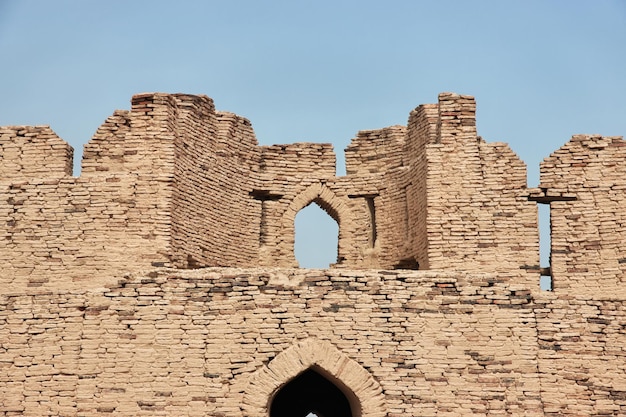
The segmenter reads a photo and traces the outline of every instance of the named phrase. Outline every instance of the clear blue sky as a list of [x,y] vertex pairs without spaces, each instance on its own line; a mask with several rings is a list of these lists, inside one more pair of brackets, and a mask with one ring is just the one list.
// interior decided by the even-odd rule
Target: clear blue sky
[[[333,142],[343,170],[342,152],[357,131],[406,123],[409,111],[419,104],[436,102],[438,93],[446,90],[476,96],[478,103],[478,131],[487,141],[506,141],[529,166],[529,186],[537,186],[539,162],[577,133],[626,134],[626,0],[612,0],[340,1],[175,1],[0,0],[0,124],[48,124],[79,153],[100,124],[116,109],[128,109],[130,97],[135,93],[153,91],[205,94],[213,98],[218,109],[231,111],[251,119],[260,144],[287,143],[299,141]],[[298,237],[307,234],[306,244],[298,241],[301,262],[306,265],[326,265],[324,251],[336,254],[333,243],[323,242],[315,247],[316,237],[306,233],[333,234],[332,223],[313,215],[297,222]]]

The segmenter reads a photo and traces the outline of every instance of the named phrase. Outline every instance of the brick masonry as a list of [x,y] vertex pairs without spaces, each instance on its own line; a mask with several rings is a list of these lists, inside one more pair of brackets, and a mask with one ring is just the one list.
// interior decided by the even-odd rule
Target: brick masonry
[[[579,134],[542,162],[540,187],[527,189],[525,166],[506,144],[484,142],[476,133],[474,98],[442,92],[437,103],[419,106],[410,113],[407,125],[360,132],[346,150],[346,176],[337,177],[332,145],[308,143],[259,147],[248,119],[218,110],[207,96],[153,93],[133,96],[130,111],[115,111],[85,147],[80,178],[71,175],[73,150],[47,126],[0,127],[0,261],[0,412],[4,415],[176,415],[267,416],[273,396],[302,371],[314,369],[338,386],[350,401],[354,416],[461,415],[626,415],[625,221],[626,145],[622,138]],[[339,224],[338,261],[329,271],[298,269],[293,252],[295,214],[315,201]],[[555,291],[539,292],[537,204],[550,204],[552,233],[551,271]]]

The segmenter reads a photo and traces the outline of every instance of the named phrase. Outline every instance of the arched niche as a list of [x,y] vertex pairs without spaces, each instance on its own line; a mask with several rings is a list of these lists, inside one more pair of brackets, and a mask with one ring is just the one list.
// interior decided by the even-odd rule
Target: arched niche
[[[295,385],[296,392],[308,384],[317,382],[325,384],[325,389],[338,395],[333,386],[339,391],[348,403],[351,417],[382,417],[387,416],[384,395],[381,387],[371,374],[355,361],[348,357],[327,341],[311,338],[299,342],[282,352],[266,365],[258,370],[251,376],[243,397],[242,406],[245,417],[270,417],[270,410],[274,401],[280,396],[281,391]],[[336,417],[332,416],[319,415],[319,417]],[[298,380],[299,376],[305,380]]]

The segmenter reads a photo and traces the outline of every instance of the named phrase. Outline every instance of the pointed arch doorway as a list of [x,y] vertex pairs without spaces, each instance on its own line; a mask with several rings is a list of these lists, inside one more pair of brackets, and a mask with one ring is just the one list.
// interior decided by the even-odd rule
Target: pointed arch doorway
[[325,377],[317,370],[309,368],[282,387],[275,395],[270,406],[270,417],[306,417],[312,415],[319,417],[354,417],[349,400],[342,390]]
[[[300,341],[283,351],[267,364],[252,374],[248,380],[242,400],[242,409],[245,415],[251,417],[275,417],[284,416],[283,411],[295,402],[281,399],[283,395],[293,394],[305,405],[296,404],[295,408],[306,414],[288,413],[293,417],[306,417],[310,414],[322,417],[383,417],[387,415],[384,395],[381,387],[371,374],[354,360],[348,357],[329,342],[313,338],[309,338]],[[338,400],[336,411],[330,409],[330,402],[326,402],[315,395],[305,398],[311,390],[330,395]]]

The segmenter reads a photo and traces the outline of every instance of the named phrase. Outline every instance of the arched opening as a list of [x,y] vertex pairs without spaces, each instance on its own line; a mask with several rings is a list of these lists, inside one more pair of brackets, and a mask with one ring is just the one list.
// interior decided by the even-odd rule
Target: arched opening
[[294,223],[295,227],[295,233],[294,254],[298,263],[301,268],[328,268],[330,264],[336,263],[338,256],[338,240],[339,228],[337,222],[315,202],[313,202],[297,213]]
[[353,413],[349,400],[341,389],[314,369],[310,368],[295,377],[281,388],[274,397],[270,406],[270,417],[305,417],[312,415],[319,417],[357,417]]
[[[306,371],[313,371],[325,379],[321,385],[333,390],[338,389],[349,404],[349,417],[379,417],[387,415],[386,403],[382,388],[369,372],[355,361],[347,356],[327,341],[311,338],[300,341],[280,353],[265,366],[260,368],[250,376],[246,377],[247,383],[242,400],[242,410],[244,416],[277,416],[281,406],[280,393],[291,387],[301,401],[308,401],[305,397],[316,384],[306,383]],[[311,414],[321,417],[331,417],[338,415],[333,412],[327,415],[322,414],[326,409],[317,407],[318,403],[309,403],[308,411],[302,415],[297,415],[294,410],[290,415],[301,417]],[[272,407],[279,407],[271,412]],[[297,378],[303,374],[303,379]]]

